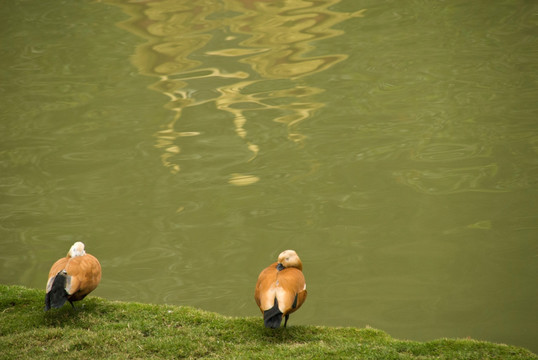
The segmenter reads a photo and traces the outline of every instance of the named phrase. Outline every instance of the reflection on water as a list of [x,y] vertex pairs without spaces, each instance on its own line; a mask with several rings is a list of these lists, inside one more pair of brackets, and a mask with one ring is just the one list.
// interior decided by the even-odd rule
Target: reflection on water
[[[298,144],[302,143],[304,136],[297,129],[297,125],[324,105],[311,97],[326,90],[301,83],[301,77],[322,71],[347,58],[347,54],[316,54],[315,41],[342,35],[342,30],[334,30],[333,26],[352,17],[362,17],[365,10],[349,14],[328,10],[340,0],[320,1],[239,1],[209,2],[188,6],[176,1],[158,1],[129,3],[110,1],[120,6],[133,17],[123,24],[125,28],[146,38],[147,42],[137,48],[133,61],[143,74],[160,78],[152,87],[170,98],[167,108],[175,112],[173,119],[156,133],[158,148],[162,149],[161,161],[173,174],[181,171],[181,141],[184,136],[202,136],[202,130],[183,132],[180,120],[187,109],[213,103],[216,108],[230,114],[235,131],[250,153],[245,162],[253,161],[259,154],[259,145],[249,138],[246,126],[249,120],[254,121],[260,112],[269,112],[275,121],[286,126],[288,139]],[[230,174],[229,184],[246,185],[254,183],[260,179],[258,175],[246,174]]]

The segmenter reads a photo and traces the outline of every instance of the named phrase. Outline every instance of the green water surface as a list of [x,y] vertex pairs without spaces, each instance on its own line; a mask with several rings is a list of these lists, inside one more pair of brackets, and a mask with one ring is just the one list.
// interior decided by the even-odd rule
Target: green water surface
[[397,338],[424,340],[442,337],[467,337],[524,346],[538,352],[537,260],[538,226],[538,4],[534,1],[402,1],[323,0],[253,1],[56,1],[16,0],[2,2],[0,24],[0,282],[45,288],[49,267],[76,241],[84,241],[87,251],[100,259],[104,276],[94,295],[112,299],[187,305],[234,316],[261,316],[252,296],[258,273],[287,248],[295,249],[303,260],[309,295],[302,309],[291,316],[289,325],[306,324],[381,328]]

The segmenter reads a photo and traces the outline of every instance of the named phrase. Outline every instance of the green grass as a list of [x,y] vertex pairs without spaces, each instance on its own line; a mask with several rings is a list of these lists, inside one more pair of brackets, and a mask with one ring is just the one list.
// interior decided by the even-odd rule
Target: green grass
[[462,340],[444,339],[427,342],[402,341],[394,339],[382,331],[369,328],[342,328],[315,326],[291,326],[286,329],[270,330],[263,327],[262,317],[250,318],[234,318],[183,306],[155,305],[111,301],[91,296],[78,303],[79,310],[75,311],[67,304],[60,309],[44,313],[44,290],[29,289],[24,287],[0,285],[0,359],[31,359],[48,358],[71,359],[144,359],[167,358],[266,359],[334,359],[345,358],[368,359],[538,359],[536,355],[525,349],[516,347],[466,339]]

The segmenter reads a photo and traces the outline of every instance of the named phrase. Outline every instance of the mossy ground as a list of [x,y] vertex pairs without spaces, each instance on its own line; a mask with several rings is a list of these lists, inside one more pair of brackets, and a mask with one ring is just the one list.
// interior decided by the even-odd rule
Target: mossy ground
[[267,359],[340,359],[345,358],[368,359],[538,359],[536,355],[523,348],[465,339],[461,340],[444,339],[427,342],[402,341],[394,339],[382,331],[369,328],[342,328],[315,326],[290,326],[285,329],[272,330],[264,328],[262,318],[234,318],[183,306],[154,305],[111,301],[91,296],[78,303],[79,311],[74,311],[68,304],[60,309],[44,312],[44,291],[17,286],[0,285],[0,359],[29,359],[50,358],[73,359],[143,359],[166,358]]

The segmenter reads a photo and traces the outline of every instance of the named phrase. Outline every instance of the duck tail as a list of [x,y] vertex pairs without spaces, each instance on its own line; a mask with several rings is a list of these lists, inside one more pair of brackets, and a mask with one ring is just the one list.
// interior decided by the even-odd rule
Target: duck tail
[[46,293],[45,302],[45,312],[51,308],[59,308],[64,305],[68,298],[68,294],[65,289],[67,280],[67,276],[66,272],[62,269],[55,277],[52,281],[53,281],[50,291]]
[[264,311],[263,316],[264,314],[264,323],[265,327],[274,329],[279,328],[282,320],[282,317],[283,313],[279,310],[278,303],[278,302],[275,296],[274,305],[271,309]]

